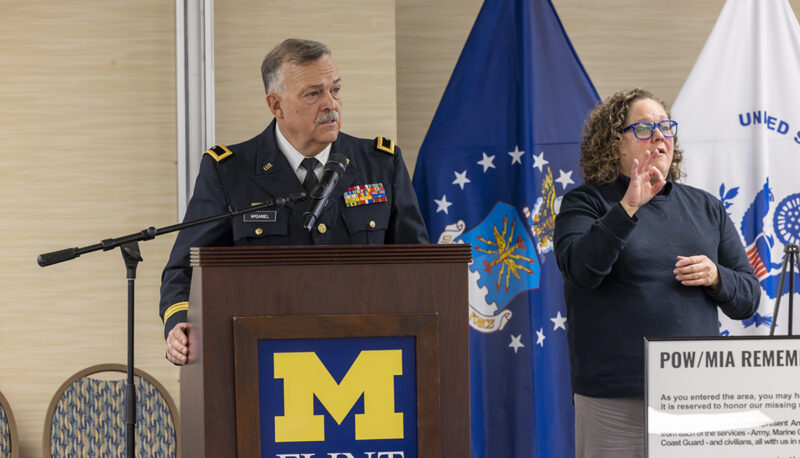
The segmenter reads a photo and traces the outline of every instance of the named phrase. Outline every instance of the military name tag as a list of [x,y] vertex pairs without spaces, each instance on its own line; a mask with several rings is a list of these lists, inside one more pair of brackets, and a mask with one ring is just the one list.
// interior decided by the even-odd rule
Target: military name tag
[[244,222],[277,222],[277,211],[273,210],[274,211],[258,211],[245,214],[243,217]]

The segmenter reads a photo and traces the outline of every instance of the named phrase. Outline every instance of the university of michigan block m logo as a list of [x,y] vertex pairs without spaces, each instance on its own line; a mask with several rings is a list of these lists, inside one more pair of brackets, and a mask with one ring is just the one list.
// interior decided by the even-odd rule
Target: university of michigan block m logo
[[394,377],[402,374],[402,350],[365,350],[360,353],[340,383],[335,381],[315,352],[274,353],[274,378],[284,379],[284,416],[275,416],[275,442],[288,442],[325,441],[324,415],[314,415],[314,395],[340,425],[363,393],[364,399],[364,413],[355,415],[355,440],[388,439],[403,439],[403,413],[394,411],[395,400]]

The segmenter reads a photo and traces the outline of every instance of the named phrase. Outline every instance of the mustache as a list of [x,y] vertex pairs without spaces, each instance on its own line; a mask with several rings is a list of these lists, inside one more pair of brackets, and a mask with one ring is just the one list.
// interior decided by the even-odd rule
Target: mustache
[[338,122],[339,118],[339,113],[335,111],[328,111],[319,116],[315,121],[315,125],[319,125],[323,123],[334,121]]

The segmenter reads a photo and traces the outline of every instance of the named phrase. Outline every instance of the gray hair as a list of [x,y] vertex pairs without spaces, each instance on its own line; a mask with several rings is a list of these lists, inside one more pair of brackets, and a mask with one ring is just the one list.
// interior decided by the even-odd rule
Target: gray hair
[[287,62],[299,64],[304,64],[315,61],[325,55],[331,56],[331,51],[323,44],[312,40],[292,39],[287,39],[271,50],[265,57],[261,66],[261,73],[266,93],[275,92],[279,93],[283,91],[283,76],[281,70],[282,65]]

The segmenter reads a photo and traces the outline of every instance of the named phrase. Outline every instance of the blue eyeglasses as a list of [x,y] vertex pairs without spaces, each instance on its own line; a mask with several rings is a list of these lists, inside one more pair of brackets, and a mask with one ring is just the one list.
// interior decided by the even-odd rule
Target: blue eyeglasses
[[646,140],[651,139],[657,126],[663,136],[666,138],[674,137],[677,133],[677,129],[678,123],[673,120],[664,120],[657,123],[649,122],[648,121],[642,122],[634,123],[625,128],[623,132],[632,129],[636,138],[642,140]]

